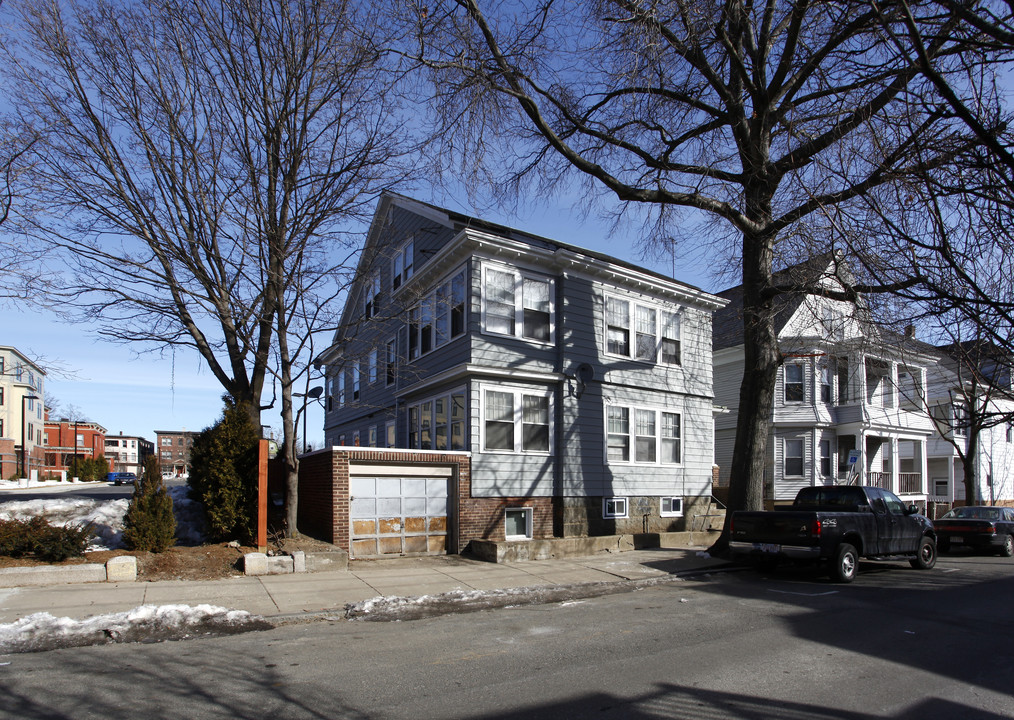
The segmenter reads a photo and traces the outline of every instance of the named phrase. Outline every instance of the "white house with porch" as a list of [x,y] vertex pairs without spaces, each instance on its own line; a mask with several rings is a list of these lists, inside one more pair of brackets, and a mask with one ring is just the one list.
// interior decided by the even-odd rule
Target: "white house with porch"
[[[769,504],[791,501],[801,487],[845,483],[873,485],[891,490],[909,502],[925,505],[931,492],[928,477],[928,447],[934,429],[926,405],[927,370],[939,361],[933,349],[912,337],[887,334],[870,322],[863,307],[822,296],[786,293],[778,299],[775,324],[784,361],[778,374],[765,469],[765,497]],[[728,483],[735,437],[740,385],[745,370],[742,325],[742,286],[718,294],[730,302],[714,319],[714,371],[716,404],[730,410],[716,415],[715,444],[719,486]],[[811,284],[815,280],[834,290],[836,264],[829,257],[780,272],[775,281],[782,286]]]

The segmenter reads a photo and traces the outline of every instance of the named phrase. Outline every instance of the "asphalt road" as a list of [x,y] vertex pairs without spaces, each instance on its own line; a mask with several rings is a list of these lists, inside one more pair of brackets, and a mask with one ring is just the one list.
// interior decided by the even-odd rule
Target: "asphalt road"
[[742,571],[584,600],[392,623],[335,622],[285,626],[261,633],[149,645],[104,646],[0,657],[0,718],[251,718],[355,718],[360,720],[398,718],[623,718],[748,719],[755,720],[979,719],[1014,718],[1014,614],[1014,559],[961,555],[944,558],[934,571],[913,571],[906,563],[864,564],[857,582],[843,586],[791,569],[768,576]]
[[[0,503],[21,500],[33,500],[57,498],[81,498],[102,501],[120,499],[128,499],[132,497],[134,489],[134,485],[123,485],[117,486],[107,482],[96,483],[62,484],[34,488],[16,489],[0,489]],[[186,484],[184,479],[174,479],[166,482],[167,486]]]

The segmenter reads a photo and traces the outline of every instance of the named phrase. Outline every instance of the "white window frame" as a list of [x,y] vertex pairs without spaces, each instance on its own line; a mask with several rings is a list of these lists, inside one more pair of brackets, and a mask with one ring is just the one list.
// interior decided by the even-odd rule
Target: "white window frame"
[[396,252],[391,262],[392,292],[401,288],[414,274],[414,236],[409,236],[404,243]]
[[[508,541],[520,541],[532,539],[533,529],[533,509],[530,507],[508,507],[504,509],[504,517],[505,539]],[[507,535],[507,513],[520,513],[524,514],[525,531],[525,535]]]
[[392,448],[396,447],[396,424],[394,420],[386,421],[385,428],[385,447]]
[[[676,367],[682,365],[682,343],[681,338],[682,312],[680,308],[658,302],[645,301],[637,298],[605,292],[603,302],[603,351],[606,356],[623,358],[641,363]],[[626,353],[610,349],[610,328],[617,328],[626,332]],[[615,317],[609,310],[611,303],[626,305],[625,324],[609,322]],[[662,350],[664,340],[675,343],[675,358],[672,362],[664,360]],[[650,324],[645,321],[650,315],[654,320]],[[644,349],[651,347],[650,358]]]
[[604,497],[602,501],[602,519],[621,519],[629,517],[629,505],[627,497]]
[[[683,504],[683,498],[674,496],[660,497],[660,517],[684,517]],[[665,509],[668,503],[669,509]]]
[[378,377],[378,350],[375,348],[368,353],[367,368],[368,385],[376,384]]
[[[804,438],[783,438],[783,456],[782,465],[783,477],[789,478],[806,477],[806,443]],[[800,457],[801,472],[798,474],[789,474],[788,469],[788,451],[790,443],[800,443],[800,454],[792,457]]]
[[[835,466],[834,459],[834,448],[830,438],[823,438],[818,441],[818,470],[822,478],[830,478],[834,477],[834,470]],[[824,463],[826,458],[829,472],[824,473]],[[827,454],[823,454],[826,446]]]
[[[481,269],[481,322],[483,334],[515,338],[522,341],[538,345],[553,345],[555,341],[556,310],[555,305],[555,279],[552,277],[510,266],[484,262]],[[489,302],[487,296],[487,276],[491,271],[513,276],[513,330],[509,332],[489,329]],[[525,282],[538,283],[547,285],[548,301],[548,339],[543,340],[525,335],[525,310],[535,308],[526,308],[526,301]]]
[[[803,363],[793,362],[783,364],[783,401],[787,404],[798,404],[805,403],[806,397],[806,367]],[[789,388],[790,384],[794,386],[798,385],[801,391],[802,397],[798,399],[789,399]],[[790,369],[798,369],[800,377],[798,382],[789,382],[789,373]]]
[[379,272],[372,272],[363,283],[363,307],[362,312],[364,319],[368,319],[377,315],[377,305],[379,301],[381,289]]
[[[554,395],[552,389],[535,387],[484,384],[479,386],[480,407],[478,414],[480,433],[479,446],[484,453],[497,454],[530,455],[547,457],[554,454]],[[487,392],[505,393],[513,396],[512,414],[513,449],[486,449],[486,426]],[[548,450],[524,449],[524,426],[531,423],[524,423],[524,400],[526,396],[547,399],[547,418]]]
[[[608,402],[604,414],[604,460],[607,464],[649,466],[679,467],[683,465],[684,414],[680,409],[660,407],[641,407],[618,402]],[[654,460],[638,460],[637,445],[638,438],[654,437]],[[638,435],[638,414],[652,412],[654,419],[654,436]],[[610,426],[611,414],[612,410],[625,410],[627,419],[627,433],[613,431]],[[663,462],[662,457],[662,450],[664,443],[675,441],[678,459],[676,462]],[[675,437],[663,436],[664,415],[676,415],[675,427],[679,430]],[[625,437],[626,459],[610,458],[610,448],[620,448],[621,444],[611,443],[611,439]]]
[[[412,449],[432,449],[454,451],[467,451],[467,392],[465,387],[461,386],[440,394],[423,398],[407,406],[406,419],[408,426],[408,447]],[[442,400],[446,407],[446,421],[444,425],[446,432],[446,447],[438,448],[437,433],[438,426],[437,405]],[[454,448],[455,426],[460,426],[462,446]],[[461,398],[461,418],[454,418],[455,397]],[[429,447],[423,448],[422,438],[424,429],[429,431],[430,440]],[[429,416],[424,418],[424,411]]]
[[[409,360],[415,360],[436,350],[441,347],[466,334],[468,309],[467,274],[465,267],[461,266],[444,278],[415,304],[408,310],[405,326],[405,352]],[[455,288],[459,289],[460,297],[455,301]],[[459,326],[455,332],[456,317]]]

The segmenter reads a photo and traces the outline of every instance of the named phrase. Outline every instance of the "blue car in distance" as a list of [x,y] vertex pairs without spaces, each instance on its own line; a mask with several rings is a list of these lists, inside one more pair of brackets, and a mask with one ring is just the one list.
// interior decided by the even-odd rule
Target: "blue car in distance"
[[137,478],[135,473],[127,472],[112,472],[107,474],[107,481],[113,483],[114,485],[133,484],[136,482]]

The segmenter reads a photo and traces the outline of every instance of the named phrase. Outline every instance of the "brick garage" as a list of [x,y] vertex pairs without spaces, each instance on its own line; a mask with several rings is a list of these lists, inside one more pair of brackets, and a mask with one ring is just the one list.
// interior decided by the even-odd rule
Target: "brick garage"
[[453,553],[464,551],[472,540],[505,540],[504,508],[532,507],[533,538],[549,538],[553,536],[553,504],[551,498],[476,498],[471,496],[470,457],[468,453],[350,448],[332,448],[311,453],[302,457],[300,462],[298,524],[300,532],[333,544],[351,552],[350,479],[364,472],[362,468],[384,469],[388,474],[411,475],[446,471],[449,481],[449,492],[447,500],[447,551]]

